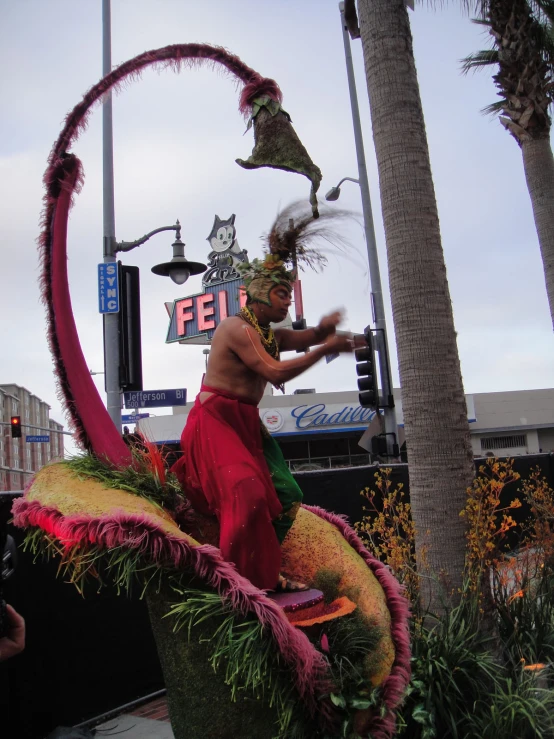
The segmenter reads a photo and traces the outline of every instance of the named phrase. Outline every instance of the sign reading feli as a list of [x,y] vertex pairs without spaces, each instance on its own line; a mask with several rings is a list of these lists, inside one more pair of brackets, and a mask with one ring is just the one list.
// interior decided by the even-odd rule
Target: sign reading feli
[[218,324],[224,319],[237,313],[246,302],[246,295],[243,286],[242,278],[207,286],[202,293],[175,300],[173,304],[169,304],[170,321],[166,343],[178,342],[183,343],[209,343]]

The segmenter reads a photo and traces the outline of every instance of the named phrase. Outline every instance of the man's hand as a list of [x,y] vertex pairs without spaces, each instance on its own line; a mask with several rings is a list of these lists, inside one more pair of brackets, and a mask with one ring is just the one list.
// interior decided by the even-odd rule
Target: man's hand
[[333,334],[326,339],[323,345],[325,348],[325,354],[332,354],[348,352],[354,352],[355,344],[352,334],[348,333],[341,333],[339,334]]
[[336,327],[340,324],[343,319],[343,315],[341,311],[336,311],[324,317],[323,316],[315,330],[318,341],[323,341],[328,337],[334,335],[336,331]]
[[8,622],[8,629],[6,635],[0,639],[0,662],[5,660],[23,651],[25,644],[25,620],[17,613],[13,607],[7,604],[6,607]]

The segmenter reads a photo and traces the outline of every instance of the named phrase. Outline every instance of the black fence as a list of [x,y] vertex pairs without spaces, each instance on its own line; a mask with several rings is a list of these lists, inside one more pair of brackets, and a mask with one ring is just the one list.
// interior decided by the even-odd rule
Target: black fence
[[[92,588],[82,597],[73,586],[56,577],[57,563],[34,562],[31,554],[20,550],[16,575],[5,587],[7,599],[27,620],[27,646],[23,653],[5,662],[0,662],[0,736],[21,739],[43,739],[54,727],[75,725],[163,688],[163,680],[145,606],[137,594],[130,598],[119,596],[109,588],[97,592]],[[364,500],[360,492],[367,487],[374,487],[375,466],[297,473],[296,478],[304,493],[304,502],[347,516],[351,523],[362,520]],[[536,466],[554,488],[554,454],[518,456],[513,465],[524,479]],[[23,533],[8,524],[12,499],[6,495],[0,495],[0,531],[10,533],[20,545]],[[409,501],[408,468],[406,464],[391,465],[393,482],[402,482]],[[508,485],[504,492],[506,502],[517,496],[522,481]],[[515,511],[520,519],[526,514],[523,508]],[[476,462],[476,469],[486,461],[479,458]]]

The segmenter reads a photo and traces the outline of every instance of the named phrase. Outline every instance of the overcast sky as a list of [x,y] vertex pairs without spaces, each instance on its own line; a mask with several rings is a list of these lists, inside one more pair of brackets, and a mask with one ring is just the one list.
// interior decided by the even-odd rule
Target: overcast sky
[[[452,5],[436,11],[421,6],[410,14],[465,389],[469,393],[552,387],[554,344],[540,256],[519,148],[497,121],[483,117],[479,110],[496,98],[488,72],[462,78],[458,60],[489,43],[485,35]],[[249,156],[254,140],[237,110],[238,96],[234,79],[210,68],[179,73],[147,71],[114,98],[115,202],[117,240],[133,240],[152,229],[181,220],[188,259],[205,262],[209,249],[206,240],[216,213],[223,219],[235,213],[238,242],[254,257],[261,253],[260,235],[269,228],[278,208],[308,194],[309,182],[303,177],[273,170],[244,171],[233,160]],[[102,74],[102,0],[0,0],[0,49],[3,114],[0,121],[0,171],[3,195],[0,202],[2,354],[0,383],[16,382],[52,405],[51,417],[64,422],[45,336],[45,314],[39,298],[37,251],[43,175],[48,154],[66,115]],[[344,176],[358,177],[338,5],[334,0],[112,0],[112,58],[115,66],[144,51],[174,43],[205,42],[224,46],[261,74],[277,80],[297,133],[323,172],[322,195]],[[73,150],[85,165],[85,185],[70,216],[68,246],[71,293],[80,339],[90,369],[103,370],[102,322],[97,310],[97,265],[102,259],[102,114],[98,106]],[[144,389],[187,387],[191,399],[198,390],[204,365],[202,347],[165,344],[168,319],[163,303],[201,291],[200,276],[180,287],[149,272],[152,266],[171,257],[171,231],[122,257],[125,263],[141,267]],[[303,274],[305,313],[309,324],[340,305],[347,309],[345,328],[360,332],[370,320],[369,276],[363,231],[355,226],[348,232],[354,247],[349,258],[333,258],[323,275]],[[377,178],[360,40],[352,42],[396,386],[398,378]],[[353,358],[343,357],[329,365],[322,363],[287,385],[287,393],[299,387],[315,387],[317,391],[350,390],[357,388]],[[339,203],[361,213],[359,186],[345,182]],[[102,390],[103,374],[94,377]]]

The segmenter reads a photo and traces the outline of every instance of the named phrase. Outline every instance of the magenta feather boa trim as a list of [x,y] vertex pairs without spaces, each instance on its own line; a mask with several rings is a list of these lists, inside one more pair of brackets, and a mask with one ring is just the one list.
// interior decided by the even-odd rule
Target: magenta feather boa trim
[[408,602],[402,591],[402,587],[391,573],[388,567],[372,555],[364,546],[357,534],[348,524],[344,516],[331,513],[321,508],[312,506],[303,506],[308,510],[335,526],[353,549],[361,556],[380,584],[385,594],[387,604],[391,617],[391,635],[395,649],[395,658],[390,675],[384,682],[382,686],[384,704],[390,711],[383,717],[373,717],[371,725],[371,736],[375,739],[383,739],[394,735],[396,721],[393,710],[400,705],[411,676],[409,622],[410,611]]
[[[96,518],[86,515],[64,516],[54,508],[44,507],[37,501],[28,501],[21,497],[13,505],[14,523],[20,528],[37,527],[57,539],[67,550],[84,542],[106,549],[122,546],[132,548],[163,567],[192,570],[236,610],[244,614],[251,612],[271,633],[284,660],[293,673],[295,685],[310,714],[319,714],[328,728],[334,724],[335,712],[330,701],[319,697],[329,693],[331,688],[330,676],[325,658],[310,642],[305,634],[290,624],[279,606],[238,573],[234,565],[222,559],[220,550],[210,545],[195,546],[164,531],[145,514],[139,515],[120,514]],[[342,517],[328,513],[319,508],[306,506],[308,510],[334,525],[366,563],[383,587],[391,617],[392,638],[397,652],[391,673],[382,686],[384,704],[389,710],[384,717],[373,716],[369,729],[373,739],[388,739],[393,736],[395,727],[394,710],[399,704],[410,677],[410,656],[407,620],[409,613],[407,603],[400,591],[400,586],[385,566],[372,556]]]
[[164,567],[180,570],[191,570],[208,585],[213,588],[238,611],[244,614],[253,612],[262,625],[271,633],[286,664],[291,668],[296,686],[311,715],[321,714],[327,724],[333,724],[334,710],[329,700],[319,700],[319,696],[328,694],[331,686],[325,657],[312,646],[305,634],[291,626],[280,607],[238,573],[234,565],[223,560],[219,549],[210,545],[192,546],[184,540],[168,534],[146,515],[132,515],[124,513],[96,518],[86,515],[63,516],[56,508],[44,507],[37,501],[28,502],[23,498],[15,501],[13,508],[15,525],[22,528],[37,527],[58,540],[68,550],[82,543],[88,543],[105,550],[123,546],[137,550],[140,554]]

